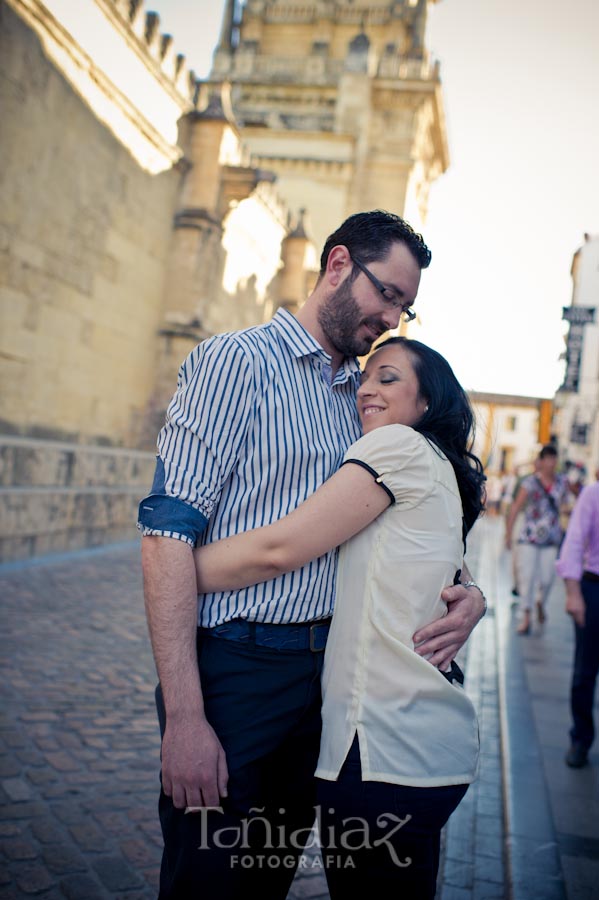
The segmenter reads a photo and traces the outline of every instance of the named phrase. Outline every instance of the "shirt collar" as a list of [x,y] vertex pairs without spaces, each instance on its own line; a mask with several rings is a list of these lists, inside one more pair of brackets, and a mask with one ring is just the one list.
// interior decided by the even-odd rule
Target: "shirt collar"
[[[316,340],[287,309],[280,308],[270,322],[283,339],[295,357],[312,356],[319,358],[326,364],[330,366],[331,362],[331,357],[320,345]],[[350,377],[359,378],[360,368],[356,357],[345,358],[336,373],[333,383],[339,383],[347,381]]]

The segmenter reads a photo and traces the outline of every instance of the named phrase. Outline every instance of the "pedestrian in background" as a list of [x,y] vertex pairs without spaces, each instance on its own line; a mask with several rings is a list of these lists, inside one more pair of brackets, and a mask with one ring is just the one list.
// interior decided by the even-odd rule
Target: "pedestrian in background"
[[556,566],[558,574],[565,580],[566,594],[566,612],[573,618],[575,633],[575,648],[570,700],[573,726],[570,731],[571,745],[565,757],[566,765],[579,769],[587,763],[589,750],[594,740],[593,704],[595,688],[599,666],[599,481],[584,488],[576,501]]
[[565,476],[557,473],[557,449],[552,445],[545,445],[539,453],[535,473],[524,479],[519,489],[506,521],[506,548],[512,550],[512,534],[515,521],[520,512],[524,511],[524,523],[518,539],[517,558],[519,600],[519,622],[516,633],[525,634],[530,633],[532,607],[536,597],[537,618],[541,625],[545,620],[545,604],[555,576],[555,563],[563,535],[560,520],[561,509],[569,494],[569,486]]

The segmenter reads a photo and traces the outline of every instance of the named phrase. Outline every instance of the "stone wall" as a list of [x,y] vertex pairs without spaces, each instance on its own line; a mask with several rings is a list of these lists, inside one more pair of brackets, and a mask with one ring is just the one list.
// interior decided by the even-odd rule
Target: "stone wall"
[[147,494],[154,470],[155,454],[122,449],[96,447],[23,438],[0,437],[0,562],[67,550],[73,550],[109,542],[134,539],[138,533],[136,529],[137,509],[140,498]]
[[12,387],[0,395],[0,424],[3,431],[86,442],[101,441],[116,445],[135,446],[152,387],[171,226],[180,177],[176,169],[154,176],[141,168],[124,146],[99,122],[45,55],[39,39],[9,6],[2,4],[0,38],[0,106],[3,112],[0,133],[0,278],[1,302],[0,379]]

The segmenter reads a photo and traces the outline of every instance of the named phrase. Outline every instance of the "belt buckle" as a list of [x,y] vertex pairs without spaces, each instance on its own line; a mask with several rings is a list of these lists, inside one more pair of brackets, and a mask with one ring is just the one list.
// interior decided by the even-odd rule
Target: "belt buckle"
[[316,624],[317,623],[310,625],[309,630],[309,648],[311,652],[324,652],[324,646],[320,647],[315,647],[315,630],[319,628],[325,627],[322,623]]

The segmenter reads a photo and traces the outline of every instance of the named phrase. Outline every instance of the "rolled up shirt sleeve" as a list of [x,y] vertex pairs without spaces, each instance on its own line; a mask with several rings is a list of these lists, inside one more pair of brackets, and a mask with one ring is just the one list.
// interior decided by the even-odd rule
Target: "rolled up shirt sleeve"
[[150,495],[140,502],[138,516],[138,527],[144,535],[162,536],[180,540],[195,546],[199,537],[206,528],[208,520],[200,511],[189,504],[175,497],[167,495],[165,489],[165,468],[162,458],[157,457],[154,479]]
[[563,579],[581,580],[584,569],[584,561],[591,516],[591,505],[592,501],[590,493],[584,488],[577,500],[571,515],[565,538],[561,546],[559,558],[556,563],[557,572]]
[[182,540],[194,546],[205,529],[225,483],[237,459],[248,429],[255,397],[255,382],[252,360],[247,351],[236,342],[234,335],[220,335],[206,341],[191,352],[180,369],[177,390],[167,410],[166,422],[158,438],[158,453],[154,480],[150,493],[139,505],[138,526],[143,535],[161,536]]

